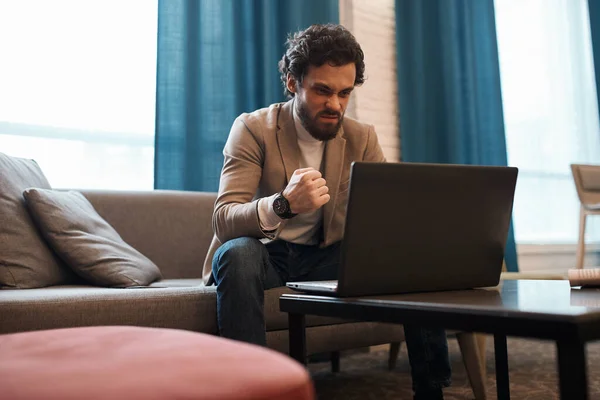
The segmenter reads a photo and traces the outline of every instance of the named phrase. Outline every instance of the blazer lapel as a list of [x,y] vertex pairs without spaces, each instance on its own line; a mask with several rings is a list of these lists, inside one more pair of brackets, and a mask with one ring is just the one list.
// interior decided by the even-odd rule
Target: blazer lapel
[[328,233],[330,228],[339,190],[341,175],[343,169],[345,145],[346,141],[343,137],[343,128],[341,128],[335,138],[326,143],[324,166],[324,178],[329,189],[330,201],[325,204],[323,212],[323,221],[324,237],[327,241]]
[[298,143],[297,134],[293,118],[292,109],[294,101],[292,100],[282,105],[279,111],[277,127],[277,140],[283,163],[288,183],[289,182],[294,171],[299,168],[299,158],[300,150]]

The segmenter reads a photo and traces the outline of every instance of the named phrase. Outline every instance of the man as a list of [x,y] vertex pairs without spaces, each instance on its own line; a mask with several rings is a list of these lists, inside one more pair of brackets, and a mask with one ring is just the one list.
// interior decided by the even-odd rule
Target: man
[[[286,281],[337,279],[337,270],[345,217],[351,161],[385,161],[373,127],[344,116],[353,89],[364,82],[364,58],[362,50],[351,33],[341,26],[329,24],[312,26],[288,38],[286,52],[279,64],[285,92],[292,100],[239,116],[235,121],[224,149],[224,163],[213,219],[215,235],[204,271],[205,278],[217,284],[218,323],[221,336],[262,345],[266,344],[264,316],[264,290],[285,285]],[[405,327],[416,399],[442,399],[442,388],[450,384],[450,371],[445,331]]]

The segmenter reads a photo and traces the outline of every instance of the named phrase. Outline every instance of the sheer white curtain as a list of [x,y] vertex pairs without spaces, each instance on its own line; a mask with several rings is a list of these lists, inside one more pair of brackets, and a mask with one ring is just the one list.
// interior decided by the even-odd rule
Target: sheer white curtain
[[[587,4],[587,0],[495,0],[496,18],[503,100],[509,164],[520,168],[514,207],[515,236],[518,244],[568,244],[577,242],[579,205],[570,171],[569,163],[600,163],[600,132]],[[599,223],[591,217],[587,237],[588,241],[600,242]]]
[[9,155],[36,159],[53,187],[121,189],[153,189],[157,14],[157,0],[0,0],[0,151]]

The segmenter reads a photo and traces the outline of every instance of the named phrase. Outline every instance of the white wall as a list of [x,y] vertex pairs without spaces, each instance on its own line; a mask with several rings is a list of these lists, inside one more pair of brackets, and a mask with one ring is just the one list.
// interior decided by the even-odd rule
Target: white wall
[[386,158],[390,161],[398,161],[400,156],[400,147],[397,90],[394,0],[340,0],[340,22],[353,33],[360,44],[365,55],[366,73],[366,81],[363,86],[356,89],[348,109],[347,114],[360,120],[374,125]]

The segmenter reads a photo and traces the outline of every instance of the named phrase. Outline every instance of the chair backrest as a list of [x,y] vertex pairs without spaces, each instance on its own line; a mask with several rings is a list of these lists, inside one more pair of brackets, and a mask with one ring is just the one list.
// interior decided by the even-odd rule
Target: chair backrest
[[579,199],[583,206],[595,204],[600,204],[600,165],[571,164],[571,169]]

